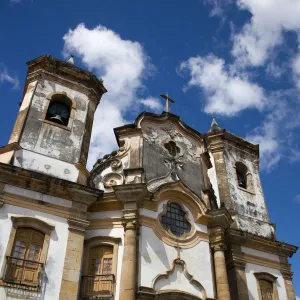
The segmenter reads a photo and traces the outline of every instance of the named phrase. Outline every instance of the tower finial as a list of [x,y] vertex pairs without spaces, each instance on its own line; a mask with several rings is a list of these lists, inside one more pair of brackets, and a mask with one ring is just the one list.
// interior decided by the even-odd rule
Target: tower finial
[[212,132],[221,131],[221,129],[218,124],[215,117],[213,116],[212,115],[212,120],[211,127],[209,132]]
[[66,62],[73,64],[74,64],[74,55],[71,55],[68,61]]

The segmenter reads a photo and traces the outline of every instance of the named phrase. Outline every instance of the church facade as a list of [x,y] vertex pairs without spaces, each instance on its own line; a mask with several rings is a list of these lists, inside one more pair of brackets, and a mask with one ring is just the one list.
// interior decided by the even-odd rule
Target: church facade
[[259,147],[219,127],[214,118],[208,133],[201,134],[187,125],[177,116],[166,111],[159,115],[146,112],[141,113],[133,123],[114,129],[119,148],[96,162],[90,173],[86,168],[94,114],[103,94],[107,92],[102,81],[97,79],[93,74],[75,66],[71,59],[67,62],[45,55],[28,62],[28,72],[19,113],[8,144],[0,148],[0,299],[73,300],[77,299],[126,300],[170,299],[199,300],[211,299],[228,300],[295,300],[291,269],[288,260],[297,250],[296,246],[277,241],[275,227],[269,218],[259,174]]

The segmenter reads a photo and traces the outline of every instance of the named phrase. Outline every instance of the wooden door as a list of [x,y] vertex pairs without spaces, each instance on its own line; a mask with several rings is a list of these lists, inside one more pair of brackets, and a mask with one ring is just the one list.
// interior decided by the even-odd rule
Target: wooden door
[[8,265],[8,276],[9,280],[23,284],[30,285],[36,285],[38,281],[38,278],[40,270],[40,257],[43,244],[44,240],[44,234],[36,230],[28,228],[22,228],[17,230],[17,231],[10,261]]

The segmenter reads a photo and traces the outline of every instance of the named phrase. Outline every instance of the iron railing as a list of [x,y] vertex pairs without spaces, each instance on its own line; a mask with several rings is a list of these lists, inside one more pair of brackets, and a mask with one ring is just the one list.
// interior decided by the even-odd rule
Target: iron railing
[[114,299],[114,292],[115,278],[113,274],[108,274],[110,275],[92,275],[82,276],[81,285],[81,295],[82,299],[87,300],[85,299],[91,300],[89,299],[102,300],[109,300]]
[[20,287],[28,289],[36,290],[41,288],[44,271],[44,264],[39,262],[7,256],[6,259],[6,264],[3,278],[3,282],[7,285],[13,287]]

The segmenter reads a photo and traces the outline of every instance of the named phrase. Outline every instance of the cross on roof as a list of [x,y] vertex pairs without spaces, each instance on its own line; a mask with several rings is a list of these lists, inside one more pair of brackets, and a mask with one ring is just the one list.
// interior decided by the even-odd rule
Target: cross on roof
[[166,100],[166,112],[169,112],[169,101],[172,103],[174,103],[174,100],[170,98],[169,97],[167,92],[166,95],[162,94],[159,95]]

